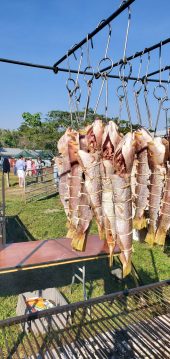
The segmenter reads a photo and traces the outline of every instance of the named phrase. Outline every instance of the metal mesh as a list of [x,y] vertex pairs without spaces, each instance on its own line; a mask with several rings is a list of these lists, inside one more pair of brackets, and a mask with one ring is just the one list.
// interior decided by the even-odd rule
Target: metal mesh
[[25,199],[27,202],[35,200],[38,200],[57,193],[58,191],[58,183],[56,179],[54,177],[54,172],[53,168],[45,168],[45,167],[40,170],[39,174],[35,175],[30,176],[32,177],[27,176],[26,178],[25,185]]
[[[100,358],[110,358],[114,359],[123,358],[170,358],[170,281],[167,281],[146,286],[93,299],[87,301],[64,306],[28,315],[8,319],[0,322],[1,357],[4,358]],[[39,332],[35,335],[32,329],[32,324],[38,317],[44,327],[44,333]],[[24,329],[29,328],[29,332]],[[56,323],[56,314],[58,320]]]

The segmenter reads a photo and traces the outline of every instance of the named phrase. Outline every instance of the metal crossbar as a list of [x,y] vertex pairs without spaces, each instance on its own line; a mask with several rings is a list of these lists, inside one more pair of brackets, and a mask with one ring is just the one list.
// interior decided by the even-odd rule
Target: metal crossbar
[[[99,32],[118,16],[132,4],[135,0],[125,0],[119,8],[111,15],[105,20],[100,23],[100,25],[95,28],[92,32],[88,34],[88,40],[90,40]],[[77,50],[83,46],[87,41],[87,37],[85,37],[85,38],[73,47],[53,65],[56,67],[65,60],[72,54]]]
[[[101,359],[106,358],[160,358],[168,359],[170,356],[170,280],[161,282],[92,299],[82,302],[75,303],[13,318],[0,321],[1,358],[38,358],[60,358],[97,358]],[[43,328],[43,332],[34,333],[33,327],[38,326],[38,320]]]

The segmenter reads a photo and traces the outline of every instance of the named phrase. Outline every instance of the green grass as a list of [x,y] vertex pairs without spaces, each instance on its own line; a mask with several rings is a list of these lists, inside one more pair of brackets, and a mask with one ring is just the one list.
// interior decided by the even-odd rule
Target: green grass
[[[42,240],[66,236],[66,219],[63,208],[58,196],[26,204],[21,190],[16,186],[17,178],[12,175],[11,182],[11,187],[6,192],[6,215],[8,216],[7,229],[7,242],[19,242],[31,240]],[[78,283],[74,284],[72,294],[70,290],[72,272],[71,267],[67,266],[63,268],[51,268],[18,273],[1,275],[0,282],[0,320],[15,315],[18,294],[25,291],[53,287],[59,287],[68,302],[78,301],[83,299],[82,285]],[[170,278],[170,260],[167,254],[164,253],[162,248],[158,247],[151,248],[146,244],[134,241],[134,245],[133,262],[144,284],[147,284],[152,282]],[[87,265],[87,291],[89,297],[94,297],[126,288],[135,287],[134,279],[130,275],[122,281],[117,281],[110,273],[107,260],[100,260]],[[96,233],[96,224],[92,224],[91,233]]]

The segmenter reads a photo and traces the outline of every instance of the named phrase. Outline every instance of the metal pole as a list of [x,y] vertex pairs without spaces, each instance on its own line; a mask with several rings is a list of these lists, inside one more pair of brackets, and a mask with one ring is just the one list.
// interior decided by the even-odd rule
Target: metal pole
[[54,71],[55,70],[53,66],[49,66],[45,65],[35,64],[22,61],[8,59],[4,58],[0,58],[0,62],[6,63],[15,64],[23,66],[38,68],[52,70]]
[[[91,72],[87,71],[79,71],[79,74],[84,75],[94,76],[94,77],[98,79],[100,76],[100,74],[99,73],[95,73],[95,74]],[[64,72],[68,73],[68,72],[72,73],[77,74],[77,70],[73,69],[69,69],[69,70],[65,68],[61,68],[59,67],[57,68],[58,72]],[[139,80],[143,80],[144,77],[140,78],[131,76],[132,77],[128,77],[128,80],[132,80],[134,81]],[[108,74],[107,77],[116,79],[120,79],[120,77],[119,75],[115,75],[114,73],[114,75]],[[159,82],[159,79],[148,79],[148,82]],[[166,80],[162,80],[163,83],[168,83],[168,81]],[[161,71],[159,70],[155,73],[159,73]],[[149,73],[148,76],[150,75]]]
[[[154,50],[169,43],[170,42],[170,38],[169,38],[165,39],[165,40],[155,44],[148,48],[145,48],[144,50],[137,52],[130,56],[126,58],[126,62],[127,62],[134,59],[144,55],[145,54]],[[124,63],[124,61],[125,60],[121,59],[120,60],[116,62],[113,64],[113,68]],[[107,67],[103,69],[100,71],[103,72],[107,71],[110,67]]]
[[[136,0],[127,0],[122,3],[122,4],[115,12],[104,21],[100,23],[100,25],[94,30],[90,33],[88,35],[88,40],[92,39],[93,37],[107,25],[118,16],[134,2]],[[67,59],[67,57],[74,53],[74,52],[82,46],[87,42],[87,37],[84,38],[84,39],[77,44],[71,49],[53,65],[56,67],[66,59]]]
[[164,72],[170,69],[170,66],[166,66],[163,68],[160,69],[162,70],[157,70],[148,74],[147,73],[147,77],[150,77],[156,74],[160,73],[161,72],[159,71]]
[[[68,70],[67,68],[56,67],[38,64],[35,64],[27,62],[20,61],[9,59],[4,58],[0,58],[0,62],[12,64],[29,67],[42,69],[51,70],[55,72],[53,73],[63,72],[68,73],[68,72],[72,73],[77,74],[78,72],[77,70],[73,69]],[[95,78],[99,78],[100,76],[100,74],[99,73],[95,73],[88,71],[80,71],[79,70],[79,74],[84,75],[95,76]],[[118,75],[113,75],[109,74],[107,76],[110,78],[120,79]],[[129,77],[129,80],[133,80],[134,81],[138,80],[142,80],[143,78],[138,79],[137,77]],[[159,82],[159,80],[157,79],[148,79],[148,82]],[[165,66],[167,67],[161,71],[164,71],[169,68],[170,68],[169,66]],[[169,81],[163,80],[162,81],[163,83],[167,83]],[[156,71],[155,74],[159,73],[159,71]],[[151,76],[151,74],[148,74],[148,76]],[[152,76],[154,74],[153,72]]]

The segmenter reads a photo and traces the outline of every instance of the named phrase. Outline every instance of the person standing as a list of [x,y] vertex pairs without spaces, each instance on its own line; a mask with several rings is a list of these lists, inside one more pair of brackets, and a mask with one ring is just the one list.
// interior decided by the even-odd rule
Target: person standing
[[3,163],[3,174],[7,175],[6,176],[6,182],[8,188],[10,186],[9,179],[10,167],[10,163],[8,158],[6,157],[5,156]]
[[32,161],[31,169],[32,173],[32,176],[35,176],[36,174],[36,168],[35,161]]
[[20,156],[18,160],[17,160],[15,165],[16,167],[17,173],[19,180],[19,187],[24,187],[25,181],[25,174],[26,164],[23,158],[23,156]]
[[31,158],[28,158],[26,162],[26,177],[27,175],[31,177],[32,175],[32,162]]
[[41,180],[42,183],[43,179],[43,162],[41,158],[41,157],[38,156],[36,166],[36,171],[37,177],[36,181],[38,182],[38,176]]

